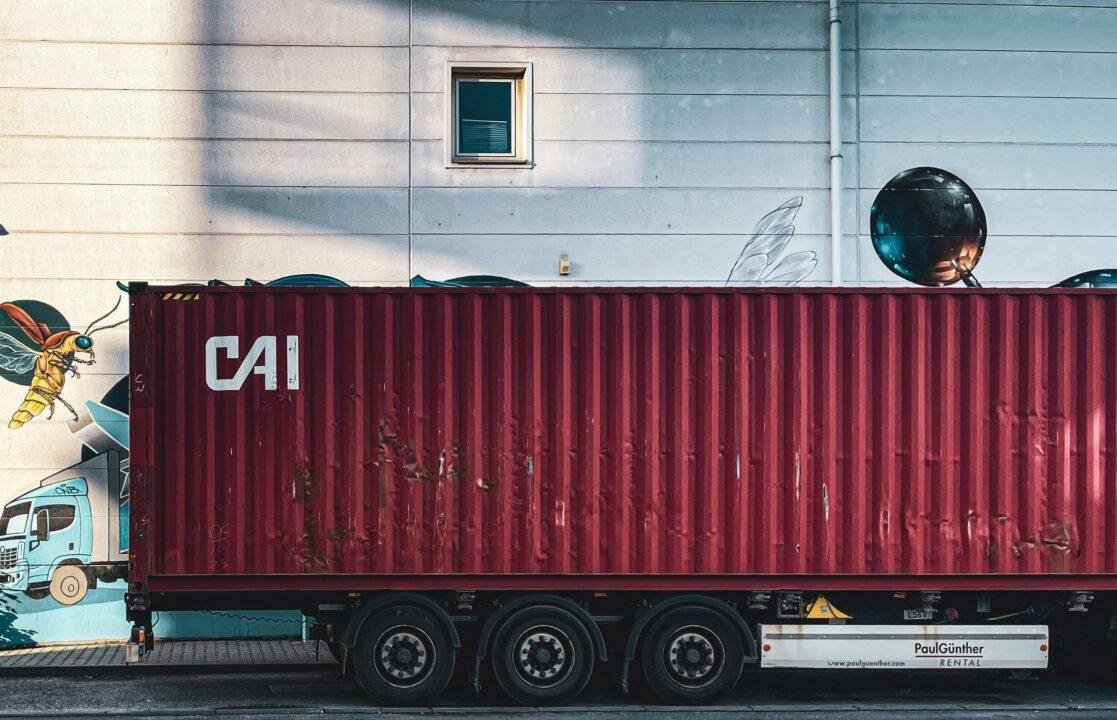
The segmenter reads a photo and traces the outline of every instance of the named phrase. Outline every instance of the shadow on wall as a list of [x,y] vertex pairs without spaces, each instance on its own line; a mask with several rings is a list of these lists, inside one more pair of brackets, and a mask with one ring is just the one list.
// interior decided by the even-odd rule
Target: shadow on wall
[[20,600],[17,593],[13,593],[0,589],[0,648],[23,647],[35,644],[35,630],[17,628],[16,623],[19,616],[17,609]]
[[[405,161],[406,155],[386,147],[407,142],[410,131],[402,105],[411,81],[402,73],[411,71],[419,90],[409,105],[417,141],[430,141],[434,126],[422,113],[441,112],[441,93],[429,93],[432,48],[416,45],[414,68],[388,67],[391,76],[332,82],[312,94],[286,80],[277,88],[230,92],[227,54],[215,51],[204,54],[206,136],[215,139],[253,136],[276,139],[277,157],[266,159],[258,141],[228,142],[226,151],[205,154],[201,172],[207,200],[214,217],[248,217],[259,232],[341,235],[349,240],[337,246],[363,258],[343,279],[356,285],[376,280],[359,275],[370,257],[381,256],[390,267],[382,274],[403,280],[424,268],[411,267],[412,247],[407,247],[412,213],[405,180],[397,173],[328,163],[329,143],[383,141],[386,155]],[[416,2],[415,19],[425,24],[417,41],[445,45],[447,52],[466,53],[454,28],[476,28],[495,45],[494,60],[531,57],[555,47],[600,47],[612,35],[624,37],[626,27],[665,47],[686,50],[690,40],[673,41],[673,10],[647,27],[630,27],[642,18],[634,9],[606,3],[591,10],[597,22],[575,22],[563,4],[495,2]],[[750,243],[749,227],[786,196],[741,217],[742,246],[710,242],[710,258],[681,273],[701,272],[706,283],[787,285],[809,280],[819,263],[815,252],[785,252],[794,232],[771,236],[758,225]],[[303,31],[283,29],[284,42],[319,43],[324,58],[337,48],[326,47],[336,36],[339,46],[367,44],[404,45],[412,6],[407,0],[332,0],[323,4],[319,25]],[[235,1],[206,3],[200,19],[208,39],[251,43],[273,41],[271,31],[245,29],[245,23],[270,20],[245,16]],[[473,243],[441,242],[431,246],[446,277],[489,273],[497,269]],[[658,87],[657,69],[617,53],[611,57],[610,73],[638,91]],[[657,122],[645,107],[613,120],[612,135],[643,137]],[[334,253],[309,254],[300,270],[337,274],[346,261]],[[209,271],[220,277],[241,252],[229,245],[214,247],[217,256],[205,259]],[[634,178],[657,176],[652,157],[640,156],[629,170]],[[537,187],[524,211],[553,204],[545,195],[562,195],[560,190]],[[798,197],[781,206],[761,223],[797,213],[804,200]],[[732,48],[737,34],[714,28],[716,45]],[[464,234],[489,232],[485,220],[459,225]],[[491,182],[466,180],[463,185],[447,189],[447,197],[469,186],[483,191]],[[376,160],[367,164],[390,163],[375,149],[358,151]],[[584,235],[605,231],[610,220],[600,229],[590,222]],[[648,257],[631,249],[634,267]],[[430,160],[416,143],[416,163]],[[499,210],[480,215],[496,222]],[[308,2],[300,8],[309,14],[316,4]],[[252,240],[266,246],[267,235]],[[654,278],[664,271],[648,269]]]

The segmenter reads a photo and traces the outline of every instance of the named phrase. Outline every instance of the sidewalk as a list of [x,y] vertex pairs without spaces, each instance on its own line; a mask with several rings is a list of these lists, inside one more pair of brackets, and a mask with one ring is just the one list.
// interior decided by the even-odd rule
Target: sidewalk
[[36,670],[48,675],[53,669],[139,668],[251,666],[255,667],[280,666],[287,668],[305,666],[322,669],[336,664],[323,642],[316,655],[316,643],[297,640],[243,640],[157,641],[153,652],[147,654],[139,665],[124,666],[124,642],[71,645],[55,645],[0,651],[0,676],[14,670],[22,674]]

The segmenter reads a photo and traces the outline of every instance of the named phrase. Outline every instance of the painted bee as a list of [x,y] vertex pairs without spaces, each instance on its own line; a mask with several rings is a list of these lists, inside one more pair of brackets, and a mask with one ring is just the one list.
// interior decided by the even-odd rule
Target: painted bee
[[[8,429],[18,429],[47,408],[49,418],[53,417],[55,402],[60,402],[78,419],[77,411],[61,395],[68,372],[74,377],[81,377],[74,364],[91,365],[95,363],[91,334],[124,324],[126,319],[112,324],[96,327],[97,323],[109,317],[120,305],[120,298],[109,312],[93,321],[82,333],[70,330],[52,332],[48,326],[35,320],[23,309],[12,303],[0,303],[0,308],[40,349],[35,351],[7,333],[0,331],[0,369],[17,374],[32,372],[31,382],[24,399],[9,421]],[[88,356],[79,359],[79,354]]]

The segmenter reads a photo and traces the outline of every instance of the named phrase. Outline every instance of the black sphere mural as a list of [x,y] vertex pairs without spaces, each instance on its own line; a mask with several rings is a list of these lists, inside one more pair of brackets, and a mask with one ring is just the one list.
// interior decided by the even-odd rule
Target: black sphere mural
[[953,284],[961,280],[976,285],[970,273],[978,263],[987,237],[987,229],[985,213],[975,193],[962,179],[947,171],[931,167],[920,167],[901,172],[890,180],[875,198],[870,214],[870,230],[874,249],[887,268],[904,279],[924,286],[941,286]]

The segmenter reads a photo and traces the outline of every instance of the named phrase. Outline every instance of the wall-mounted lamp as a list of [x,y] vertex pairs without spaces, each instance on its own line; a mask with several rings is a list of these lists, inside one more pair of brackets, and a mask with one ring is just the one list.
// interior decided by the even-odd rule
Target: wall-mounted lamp
[[562,254],[559,256],[558,271],[559,275],[566,276],[571,273],[571,264],[567,254]]

